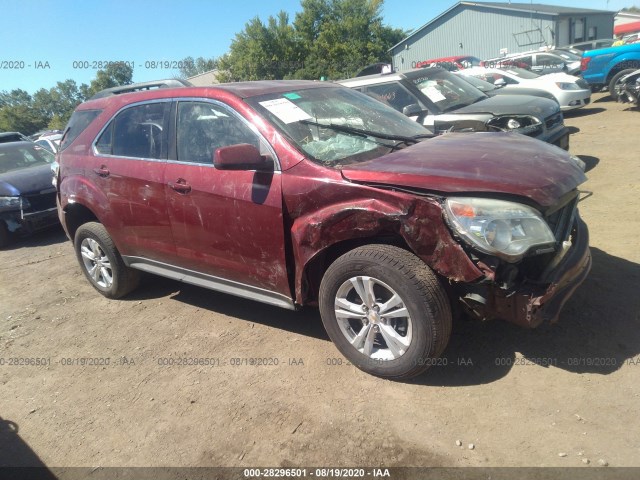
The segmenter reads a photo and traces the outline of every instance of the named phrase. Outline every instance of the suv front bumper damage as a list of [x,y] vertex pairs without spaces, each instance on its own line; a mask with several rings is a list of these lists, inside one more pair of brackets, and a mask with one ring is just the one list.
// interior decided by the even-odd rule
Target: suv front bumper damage
[[472,314],[483,319],[502,319],[526,328],[534,328],[545,322],[553,323],[557,322],[561,309],[577,288],[586,278],[591,268],[592,260],[589,246],[588,229],[585,223],[577,216],[573,239],[573,244],[559,263],[550,273],[545,283],[525,282],[511,289],[502,289],[494,284],[481,294],[475,293],[468,294],[462,298],[463,304],[470,310]]

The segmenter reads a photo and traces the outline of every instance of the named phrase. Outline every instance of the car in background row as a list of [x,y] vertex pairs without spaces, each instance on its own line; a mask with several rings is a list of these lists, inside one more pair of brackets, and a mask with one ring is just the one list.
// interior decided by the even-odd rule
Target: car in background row
[[622,77],[631,73],[635,70],[640,68],[640,43],[632,44],[588,51],[583,54],[581,68],[583,77],[593,89],[599,89],[603,87],[607,87],[613,100],[617,100],[616,86],[618,82]]
[[0,132],[0,143],[16,142],[29,141],[29,138],[18,132]]
[[[577,43],[566,46],[569,48],[585,51],[603,48],[607,48],[612,46],[616,39],[606,38],[608,39],[600,39]],[[560,48],[566,48],[565,46]]]
[[514,54],[483,61],[481,66],[492,68],[514,67],[529,70],[540,75],[544,75],[561,72],[571,75],[580,73],[580,58],[567,59],[550,51],[536,51]]
[[556,73],[545,75],[538,75],[525,69],[513,68],[474,67],[460,71],[461,75],[476,77],[507,89],[533,88],[542,89],[552,94],[560,105],[561,110],[566,111],[582,108],[591,102],[591,90],[587,82],[580,78],[563,73]]
[[52,175],[51,166],[55,158],[51,153],[29,141],[0,143],[0,247],[6,247],[10,242],[13,234],[20,234],[31,233],[54,225],[59,224],[56,207],[56,190],[52,183]]
[[639,105],[640,95],[640,68],[620,78],[616,85],[616,94],[619,102],[624,103],[633,103],[637,106]]
[[52,133],[41,135],[33,142],[54,154],[59,150],[60,143],[62,136],[62,132],[58,133]]
[[482,61],[477,57],[465,55],[444,57],[422,61],[416,64],[416,68],[437,67],[445,67],[447,70],[468,68],[472,66],[478,66],[482,65]]
[[464,75],[457,71],[453,73],[468,82],[476,88],[489,96],[502,95],[526,95],[548,99],[558,103],[556,97],[549,92],[541,89],[529,88],[503,88],[503,86],[497,85],[470,75]]
[[[501,318],[530,329],[557,320],[562,307],[589,272],[591,264],[587,228],[578,214],[579,187],[587,177],[569,153],[522,135],[487,133],[431,135],[420,125],[371,97],[329,82],[297,81],[264,81],[223,84],[205,88],[165,88],[129,93],[112,93],[81,104],[72,115],[62,142],[57,176],[59,217],[74,247],[81,270],[94,288],[108,298],[120,298],[135,289],[141,270],[288,309],[319,304],[322,321],[335,346],[355,367],[388,379],[406,379],[425,371],[444,352],[452,331],[452,310],[461,307],[478,320]],[[273,338],[273,349],[283,348],[281,340]]]
[[569,133],[557,102],[543,98],[521,95],[501,95],[490,97],[461,78],[441,68],[435,67],[401,73],[373,75],[338,81],[343,85],[360,91],[388,105],[422,124],[434,134],[450,131],[503,131],[519,133],[551,143],[565,149],[569,149]]

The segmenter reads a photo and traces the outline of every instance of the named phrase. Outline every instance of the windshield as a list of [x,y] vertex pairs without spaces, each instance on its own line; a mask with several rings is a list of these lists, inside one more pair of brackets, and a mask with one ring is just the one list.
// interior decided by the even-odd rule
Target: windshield
[[0,149],[0,173],[5,173],[10,171],[28,168],[33,166],[49,164],[54,161],[54,155],[38,146],[25,145],[27,146],[17,146],[10,148]]
[[449,112],[470,105],[486,98],[485,94],[464,80],[449,72],[439,69],[421,71],[406,76],[436,107],[439,112]]
[[554,50],[553,53],[557,55],[570,62],[572,62],[581,60],[581,56],[580,56],[569,51],[563,50]]
[[528,70],[527,70],[520,68],[515,68],[511,67],[513,68],[507,68],[503,70],[517,77],[524,79],[534,79],[539,77],[540,75],[537,74]]
[[483,92],[489,92],[497,89],[498,88],[491,83],[470,75],[460,76],[461,78],[469,83],[476,88]]
[[378,157],[430,135],[424,127],[391,108],[359,92],[343,87],[337,87],[313,88],[280,93],[266,94],[245,100],[278,128],[283,131],[296,147],[312,159],[328,166],[337,167]]

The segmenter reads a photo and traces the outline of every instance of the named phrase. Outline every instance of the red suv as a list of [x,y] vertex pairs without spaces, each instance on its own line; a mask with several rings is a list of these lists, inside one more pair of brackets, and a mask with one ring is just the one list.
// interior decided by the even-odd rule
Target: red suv
[[386,378],[408,378],[425,370],[445,349],[451,332],[452,312],[463,309],[477,319],[501,318],[529,328],[556,319],[562,306],[586,276],[591,264],[587,229],[577,213],[578,187],[586,179],[578,160],[559,148],[515,133],[453,133],[432,137],[420,124],[361,93],[334,84],[306,81],[259,81],[204,88],[178,87],[135,91],[135,86],[108,91],[77,107],[62,138],[57,181],[59,217],[74,246],[82,270],[93,286],[106,297],[118,299],[136,287],[141,270],[258,301],[291,309],[310,304],[319,305],[324,326],[338,349],[361,370]]

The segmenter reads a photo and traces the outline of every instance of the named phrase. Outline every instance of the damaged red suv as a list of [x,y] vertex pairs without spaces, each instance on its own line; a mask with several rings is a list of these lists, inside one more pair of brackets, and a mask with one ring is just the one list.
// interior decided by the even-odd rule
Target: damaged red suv
[[425,370],[444,351],[450,336],[453,312],[463,309],[476,319],[503,319],[528,328],[556,320],[563,305],[588,273],[591,263],[587,229],[577,213],[578,186],[586,180],[579,161],[561,149],[515,133],[451,133],[435,137],[404,115],[358,92],[334,84],[302,81],[261,81],[205,87],[149,88],[156,85],[137,85],[105,91],[76,109],[62,139],[57,181],[59,217],[74,246],[80,266],[91,284],[106,297],[118,299],[137,287],[140,270],[289,309],[318,304],[327,333],[345,357],[366,372],[389,379],[409,378]]

